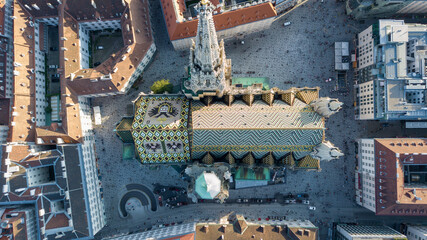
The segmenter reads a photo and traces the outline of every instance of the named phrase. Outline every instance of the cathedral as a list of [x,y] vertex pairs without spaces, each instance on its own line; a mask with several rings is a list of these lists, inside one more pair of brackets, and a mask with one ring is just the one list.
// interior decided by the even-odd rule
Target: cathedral
[[214,7],[208,0],[203,0],[196,6],[199,13],[197,35],[190,49],[189,64],[186,78],[182,82],[182,91],[178,94],[141,94],[134,102],[134,116],[130,118],[123,118],[114,131],[123,142],[134,146],[135,158],[145,164],[183,164],[196,161],[208,165],[218,162],[223,162],[233,165],[258,166],[277,166],[286,165],[294,169],[320,169],[320,162],[339,158],[343,153],[330,142],[325,139],[325,120],[341,109],[342,103],[335,99],[319,97],[319,88],[293,88],[285,90],[270,86],[267,78],[232,78],[231,73],[231,60],[226,58],[223,40],[218,43],[212,15]]

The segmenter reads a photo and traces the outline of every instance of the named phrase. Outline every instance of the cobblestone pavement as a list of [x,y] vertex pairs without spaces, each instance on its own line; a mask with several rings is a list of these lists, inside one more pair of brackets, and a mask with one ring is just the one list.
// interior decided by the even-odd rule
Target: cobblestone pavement
[[[122,232],[140,230],[155,224],[167,223],[209,218],[216,219],[232,211],[242,213],[250,218],[285,215],[290,219],[300,219],[321,220],[325,222],[340,221],[369,221],[376,220],[390,223],[401,222],[403,218],[375,217],[373,213],[354,204],[354,175],[355,159],[354,139],[361,137],[396,137],[402,132],[400,123],[394,123],[380,131],[380,124],[376,122],[353,120],[353,102],[351,94],[346,96],[331,92],[334,83],[325,83],[325,79],[336,76],[333,69],[334,57],[333,42],[338,41],[352,41],[354,34],[364,29],[368,24],[360,25],[344,16],[344,4],[331,0],[324,1],[310,0],[300,7],[285,15],[278,17],[270,29],[244,37],[244,46],[236,41],[226,42],[226,57],[232,59],[233,76],[265,76],[270,78],[270,85],[285,89],[293,86],[300,87],[321,87],[320,96],[328,96],[336,98],[345,103],[343,110],[331,117],[326,123],[326,138],[343,150],[346,155],[338,160],[321,163],[322,172],[308,172],[304,171],[288,172],[287,184],[230,191],[230,198],[273,197],[277,192],[286,193],[291,192],[296,193],[307,192],[311,195],[310,203],[317,207],[317,211],[309,211],[306,205],[291,205],[267,204],[263,206],[243,204],[194,204],[174,209],[161,208],[155,213],[148,213],[146,218],[129,220],[120,218],[117,209],[119,200],[125,190],[125,185],[131,183],[140,183],[152,188],[153,184],[184,186],[186,185],[175,170],[168,166],[162,166],[155,171],[135,161],[121,161],[121,142],[112,130],[125,113],[125,106],[137,97],[139,91],[150,92],[149,87],[154,81],[164,78],[170,79],[174,84],[178,84],[185,73],[184,67],[188,64],[188,52],[175,52],[169,42],[161,12],[159,2],[151,0],[151,13],[158,52],[153,62],[144,73],[144,81],[137,90],[132,89],[127,95],[94,99],[93,105],[101,105],[102,126],[96,128],[96,146],[99,158],[99,165],[102,176],[107,220],[107,226],[97,235],[97,239]],[[322,235],[321,239],[325,239],[328,228],[322,225],[320,229]],[[291,25],[284,27],[283,22],[292,21]],[[407,222],[420,220],[415,218],[407,218]],[[284,84],[290,80],[294,84]],[[256,72],[251,75],[246,72]],[[415,131],[411,136],[417,136]]]

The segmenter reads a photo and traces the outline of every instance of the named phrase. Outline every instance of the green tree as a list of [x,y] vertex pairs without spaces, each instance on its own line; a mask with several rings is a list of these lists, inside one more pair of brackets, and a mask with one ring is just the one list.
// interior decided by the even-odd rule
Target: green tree
[[167,92],[171,93],[173,90],[173,85],[168,81],[170,80],[162,79],[153,83],[152,87],[151,85],[151,90],[156,94],[161,94],[167,91]]

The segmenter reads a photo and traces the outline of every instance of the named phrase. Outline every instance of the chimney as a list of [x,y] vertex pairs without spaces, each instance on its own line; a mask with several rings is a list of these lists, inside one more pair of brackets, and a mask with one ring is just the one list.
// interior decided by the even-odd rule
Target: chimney
[[37,10],[41,10],[40,9],[37,4],[32,4],[32,7]]

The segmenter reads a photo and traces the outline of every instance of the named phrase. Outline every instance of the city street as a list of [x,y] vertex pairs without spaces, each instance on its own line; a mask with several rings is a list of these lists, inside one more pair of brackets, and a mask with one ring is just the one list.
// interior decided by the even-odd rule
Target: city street
[[[153,82],[163,78],[169,79],[172,83],[178,85],[185,72],[185,68],[188,63],[188,51],[176,52],[169,41],[158,0],[150,0],[152,23],[155,33],[157,53],[152,63],[143,74],[144,82],[139,85],[137,90],[132,88],[127,95],[93,99],[93,106],[101,106],[102,125],[95,126],[96,146],[103,185],[107,224],[96,236],[97,239],[121,233],[141,230],[156,225],[192,221],[196,219],[217,219],[231,212],[242,214],[251,219],[265,218],[269,216],[285,216],[289,219],[309,219],[320,228],[321,239],[326,239],[329,224],[335,221],[356,221],[370,223],[374,221],[384,222],[391,225],[403,222],[421,222],[420,218],[384,217],[376,217],[371,211],[357,206],[354,200],[354,179],[355,157],[354,140],[361,137],[390,137],[403,136],[403,131],[399,122],[390,123],[388,127],[382,127],[381,123],[370,121],[354,121],[352,80],[349,76],[350,94],[346,95],[331,91],[335,85],[334,81],[326,83],[325,79],[335,77],[334,66],[334,41],[348,41],[353,49],[352,40],[355,34],[369,26],[349,19],[345,14],[344,3],[331,0],[327,0],[322,3],[318,0],[310,0],[298,8],[277,18],[270,28],[264,31],[245,36],[243,45],[238,41],[230,41],[225,44],[226,56],[232,60],[232,69],[234,77],[270,77],[270,85],[285,89],[292,87],[321,87],[320,95],[337,98],[344,103],[343,109],[326,121],[326,138],[342,150],[346,155],[335,161],[320,163],[321,171],[288,171],[286,183],[262,187],[237,190],[230,190],[230,199],[247,198],[273,198],[276,193],[308,193],[310,197],[310,205],[316,206],[316,211],[310,211],[307,205],[301,204],[280,205],[276,203],[268,204],[227,204],[200,203],[183,206],[172,209],[161,207],[155,212],[148,212],[146,218],[126,219],[120,217],[118,209],[120,199],[124,192],[127,184],[135,183],[144,185],[152,189],[154,184],[169,186],[185,187],[186,183],[171,166],[152,167],[143,165],[136,161],[122,161],[122,143],[112,130],[126,112],[126,106],[142,92],[148,93]],[[288,21],[292,24],[286,27],[282,24]],[[419,132],[411,132],[411,136],[416,137]]]

